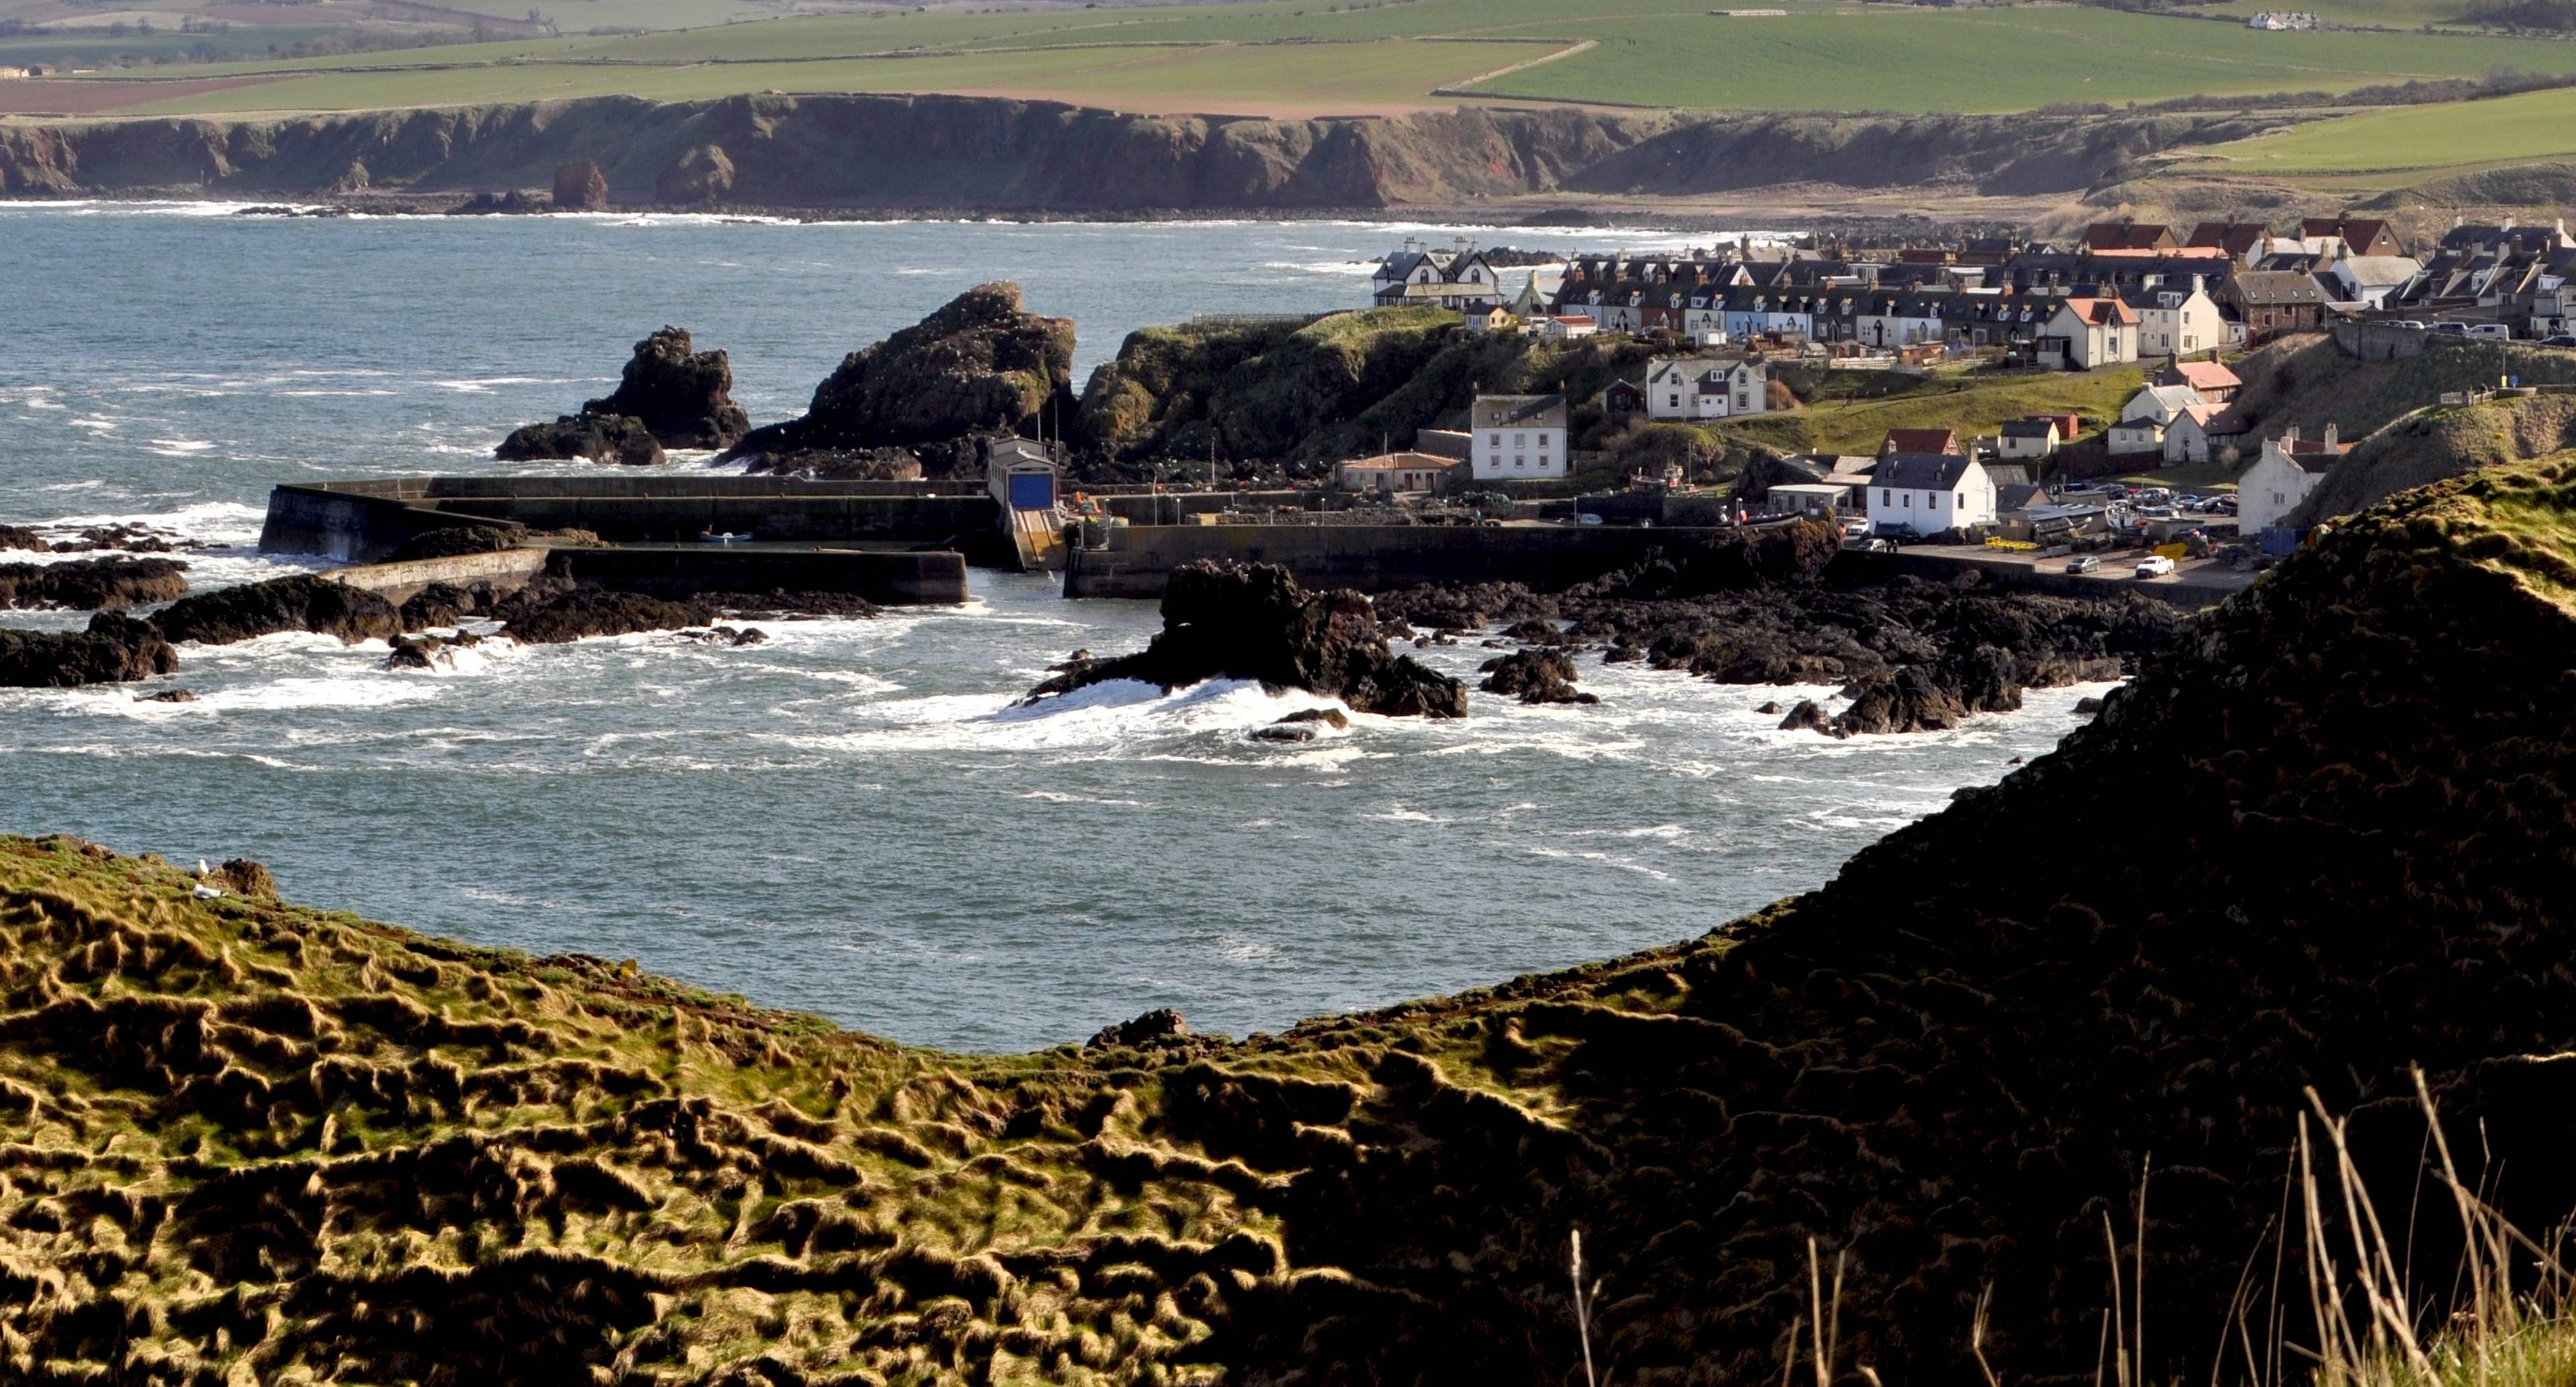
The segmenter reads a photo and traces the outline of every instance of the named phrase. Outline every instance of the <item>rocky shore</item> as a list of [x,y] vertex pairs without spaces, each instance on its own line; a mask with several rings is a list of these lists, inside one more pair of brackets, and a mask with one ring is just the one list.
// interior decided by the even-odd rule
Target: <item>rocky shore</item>
[[[933,1055],[720,997],[608,960],[481,949],[236,893],[207,897],[192,873],[63,839],[0,842],[0,1097],[16,1126],[0,1150],[0,1216],[31,1294],[0,1298],[12,1354],[62,1376],[177,1384],[228,1358],[320,1380],[799,1382],[1054,1380],[1544,1384],[1580,1380],[1581,1327],[1625,1382],[1772,1382],[1787,1363],[1835,1382],[2090,1381],[2103,1365],[2108,1288],[2145,1278],[2153,1381],[2199,1381],[2240,1357],[2226,1327],[2303,1323],[2308,1249],[2349,1242],[2341,1201],[2303,1206],[2292,1178],[2324,1112],[2439,1323],[2460,1247],[2425,1209],[2426,1093],[2462,1176],[2523,1230],[2558,1228],[2576,1209],[2562,1156],[2576,1093],[2576,937],[2563,909],[2576,743],[2560,692],[2572,626],[2562,539],[2576,507],[2576,462],[2510,465],[2404,496],[2345,522],[2159,651],[2056,751],[1860,852],[1830,885],[1671,948],[1229,1043],[1156,1015],[1032,1056]],[[1578,1319],[1565,1257],[1576,1232],[1600,1287]],[[1822,1345],[1808,1317],[1830,1296],[1839,1313]]]
[[1339,699],[1353,711],[1398,716],[1462,717],[1468,708],[1463,684],[1390,650],[1367,597],[1354,591],[1310,593],[1278,566],[1200,563],[1174,570],[1162,601],[1163,629],[1143,652],[1116,658],[1078,656],[1028,694],[1026,704],[1110,680],[1139,680],[1169,690],[1217,678],[1257,681],[1271,689],[1297,689]]
[[663,462],[666,449],[723,449],[740,440],[750,427],[747,413],[731,399],[732,379],[728,355],[722,350],[698,351],[688,330],[667,325],[636,344],[617,390],[549,423],[531,424],[514,431],[495,450],[500,460],[586,459],[630,465],[648,465]]
[[102,559],[65,561],[48,564],[0,563],[0,608],[60,607],[81,610],[110,610],[169,601],[187,591],[186,564],[168,559],[111,557]]

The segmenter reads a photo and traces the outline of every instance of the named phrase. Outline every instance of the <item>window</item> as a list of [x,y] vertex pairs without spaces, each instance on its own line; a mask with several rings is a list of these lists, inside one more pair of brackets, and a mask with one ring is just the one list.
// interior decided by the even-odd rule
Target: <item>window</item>
[[1498,448],[1502,445],[1502,436],[1499,432],[1491,435],[1491,446]]
[[1678,408],[1680,404],[1680,397],[1678,393],[1668,394],[1668,407]]
[[1525,439],[1525,434],[1515,433],[1513,437],[1514,446],[1523,446]]
[[1954,505],[1958,507],[1964,507],[1965,498],[1963,492],[1955,496]]
[[1883,488],[1882,493],[1882,505],[1893,505],[1892,492]]
[[1911,508],[1912,497],[1910,491],[1908,497],[1904,504],[1904,508]]
[[1523,456],[1516,456],[1514,460],[1514,466],[1517,468],[1525,467],[1527,459]]

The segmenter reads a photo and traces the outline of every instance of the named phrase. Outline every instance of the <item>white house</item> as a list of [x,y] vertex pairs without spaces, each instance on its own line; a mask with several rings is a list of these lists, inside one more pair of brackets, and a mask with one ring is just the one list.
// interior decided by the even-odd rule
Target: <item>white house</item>
[[2142,388],[2131,396],[2123,405],[2119,421],[2147,420],[2159,426],[2169,425],[2188,408],[2209,403],[2193,388],[2186,385],[2151,385]]
[[2165,431],[2163,457],[2168,464],[2209,462],[2229,447],[2239,445],[2247,431],[2241,417],[2229,408],[2201,403],[2186,408],[2170,422]]
[[1567,442],[1568,408],[1563,395],[1479,395],[1471,408],[1471,476],[1478,480],[1541,480],[1562,478],[1568,474]]
[[1372,273],[1373,302],[1379,306],[1433,306],[1461,310],[1501,307],[1507,300],[1498,276],[1468,238],[1458,237],[1450,250],[1434,249],[1409,236],[1401,250],[1384,257]]
[[1506,307],[1494,306],[1489,308],[1467,310],[1465,316],[1465,328],[1472,333],[1500,332],[1505,333],[1517,332],[1521,321]]
[[1599,330],[1597,321],[1587,314],[1546,315],[1535,321],[1536,333],[1543,340],[1562,341],[1594,336]]
[[2025,460],[2043,459],[2055,453],[2065,441],[2060,435],[2058,422],[2050,417],[2007,421],[2000,426],[1997,448],[1998,456],[2004,459]]
[[2134,362],[2138,359],[2138,315],[2118,298],[2069,298],[2061,300],[2047,322],[2045,337],[2063,343],[2062,355],[2071,368],[2088,369],[2106,365]]
[[2322,442],[2303,442],[2294,427],[2283,438],[2266,440],[2260,458],[2239,478],[2239,533],[2252,534],[2274,527],[2304,500],[2346,449],[2339,441],[2337,426],[2328,424]]
[[1927,535],[1996,520],[1996,487],[1981,465],[1973,459],[1958,455],[1899,453],[1880,459],[1866,491],[1868,515],[1872,532]]
[[2205,292],[2203,276],[2193,275],[2184,286],[2156,285],[2132,292],[2123,299],[2138,317],[2137,356],[2171,358],[2215,349],[2223,344],[2225,335],[2217,303]]
[[2106,436],[2107,451],[2114,456],[2162,452],[2168,425],[2151,416],[2142,415],[2135,418],[2125,418],[2111,425]]
[[2392,255],[2352,255],[2347,248],[2316,275],[2321,283],[2330,283],[2336,291],[2336,301],[2369,309],[2384,309],[2390,296],[2413,281],[2422,270],[2422,264],[2412,257]]
[[1725,361],[1700,358],[1657,358],[1649,361],[1643,388],[1648,416],[1658,420],[1714,419],[1767,413],[1768,365],[1754,360]]

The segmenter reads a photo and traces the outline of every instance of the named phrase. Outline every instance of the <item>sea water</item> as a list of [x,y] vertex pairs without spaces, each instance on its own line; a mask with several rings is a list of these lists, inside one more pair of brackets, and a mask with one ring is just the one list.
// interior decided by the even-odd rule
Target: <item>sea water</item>
[[[1255,742],[1249,731],[1323,699],[1224,681],[1173,692],[1116,683],[1029,708],[1015,701],[1069,651],[1136,649],[1159,625],[1151,603],[1062,601],[1045,579],[974,572],[974,602],[865,620],[761,623],[767,644],[717,647],[656,633],[524,649],[494,640],[438,672],[387,671],[384,648],[298,634],[181,652],[191,704],[137,702],[135,687],[0,692],[0,830],[63,831],[184,862],[246,855],[270,865],[291,897],[491,945],[597,954],[915,1043],[990,1050],[1061,1044],[1153,1007],[1178,1007],[1198,1029],[1238,1034],[1682,940],[1829,877],[1854,850],[2056,743],[2086,688],[2051,690],[1950,733],[1829,741],[1754,710],[1827,690],[1725,686],[1584,657],[1580,677],[1601,706],[1530,708],[1479,693],[1464,721],[1361,718],[1308,744]],[[216,547],[182,556],[205,586],[320,566],[254,552],[266,489],[281,480],[519,471],[488,458],[503,433],[609,390],[633,342],[667,321],[732,354],[738,397],[761,423],[793,413],[844,353],[910,323],[972,283],[1016,279],[1033,310],[1078,320],[1084,372],[1136,327],[1206,312],[1309,312],[1364,302],[1369,261],[1403,236],[1454,230],[1347,223],[779,223],[704,217],[270,220],[207,204],[0,204],[0,523],[147,522]],[[1648,247],[1684,239],[1612,230],[1474,231],[1487,244]],[[1418,653],[1461,677],[1494,652],[1471,641]],[[11,612],[8,626],[60,629],[85,617]]]

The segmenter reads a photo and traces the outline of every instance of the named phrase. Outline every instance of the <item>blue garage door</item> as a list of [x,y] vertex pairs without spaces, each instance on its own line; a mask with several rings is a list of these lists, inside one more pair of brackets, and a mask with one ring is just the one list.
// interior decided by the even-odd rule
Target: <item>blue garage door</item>
[[1053,476],[1043,473],[1013,474],[1009,479],[1010,506],[1014,509],[1051,509],[1055,503]]

